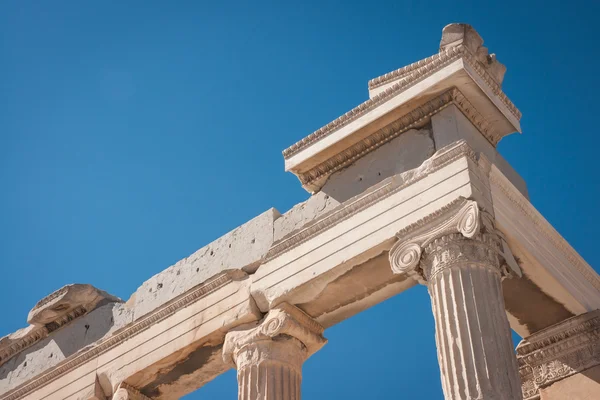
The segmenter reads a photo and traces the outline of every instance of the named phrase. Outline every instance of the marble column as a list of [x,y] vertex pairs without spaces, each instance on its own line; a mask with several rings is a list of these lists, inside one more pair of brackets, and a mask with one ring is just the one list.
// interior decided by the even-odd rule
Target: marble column
[[226,337],[223,352],[224,361],[236,367],[238,382],[238,400],[299,400],[301,395],[302,364],[311,355],[318,350],[327,342],[323,335],[323,328],[315,321],[296,307],[283,303],[270,311],[259,325],[248,326],[229,332]]
[[446,400],[509,400],[522,399],[517,363],[511,336],[511,331],[505,311],[501,283],[506,270],[502,243],[490,217],[481,215],[475,202],[463,199],[452,206],[408,229],[399,233],[400,240],[390,253],[394,273],[406,273],[427,286],[431,300],[436,329],[436,342],[443,390]]

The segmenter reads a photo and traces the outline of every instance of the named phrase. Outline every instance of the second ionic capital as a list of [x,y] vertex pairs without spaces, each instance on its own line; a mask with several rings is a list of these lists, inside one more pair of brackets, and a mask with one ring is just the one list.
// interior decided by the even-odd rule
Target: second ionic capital
[[[283,303],[269,311],[269,312],[259,325],[231,331],[226,335],[223,351],[224,361],[235,366],[238,370],[244,366],[244,357],[238,357],[243,353],[251,349],[257,354],[255,359],[249,362],[256,362],[262,359],[276,361],[280,358],[291,357],[295,360],[288,360],[294,364],[300,363],[320,349],[327,341],[323,336],[323,327],[298,308],[287,303]],[[285,346],[294,351],[287,352]]]

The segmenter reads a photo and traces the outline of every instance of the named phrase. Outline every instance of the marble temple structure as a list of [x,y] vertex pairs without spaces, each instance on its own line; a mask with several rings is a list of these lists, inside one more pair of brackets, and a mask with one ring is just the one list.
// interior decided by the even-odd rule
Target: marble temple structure
[[[438,53],[369,81],[369,99],[283,151],[285,169],[295,175],[311,197],[282,214],[271,208],[144,282],[126,302],[86,284],[68,285],[40,300],[30,312],[27,327],[0,339],[0,400],[99,400],[176,399],[197,389],[232,367],[237,370],[240,400],[288,400],[301,398],[302,363],[327,343],[323,330],[414,286],[425,285],[430,296],[442,387],[446,400],[600,399],[600,277],[530,203],[525,182],[495,149],[502,137],[520,131],[521,113],[501,89],[506,68],[483,44],[483,38],[468,24],[452,24],[444,27]],[[511,337],[511,328],[524,338],[515,350]]]

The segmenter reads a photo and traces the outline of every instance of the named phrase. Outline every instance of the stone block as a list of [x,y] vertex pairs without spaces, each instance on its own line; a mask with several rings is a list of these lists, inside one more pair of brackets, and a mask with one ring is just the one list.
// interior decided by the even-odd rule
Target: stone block
[[465,140],[474,151],[485,155],[491,163],[495,165],[524,196],[528,199],[528,193],[526,184],[524,180],[500,154],[496,149],[481,133],[463,114],[455,105],[451,105],[432,116],[431,120],[434,140],[436,148],[442,148],[460,140]]
[[88,284],[71,284],[65,286],[40,300],[29,313],[27,320],[28,323],[35,326],[44,326],[52,324],[48,329],[52,330],[57,328],[77,317],[93,310],[101,302],[122,302],[119,298],[115,297]]
[[136,320],[142,316],[198,285],[226,270],[242,270],[249,273],[254,272],[270,248],[273,242],[274,222],[280,215],[276,209],[272,208],[263,213],[216,240],[149,279],[140,286],[135,293],[133,298]]

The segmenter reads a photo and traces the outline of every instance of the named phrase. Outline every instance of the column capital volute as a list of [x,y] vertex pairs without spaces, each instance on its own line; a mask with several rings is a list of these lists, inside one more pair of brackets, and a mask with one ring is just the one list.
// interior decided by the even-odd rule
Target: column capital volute
[[237,354],[247,346],[265,342],[276,341],[285,338],[293,338],[301,343],[306,359],[312,355],[328,342],[323,336],[324,328],[317,322],[298,308],[288,303],[282,303],[270,310],[263,320],[257,325],[239,327],[227,333],[223,347],[223,360],[230,365],[235,365]]
[[122,382],[114,393],[112,400],[150,400],[150,398],[141,393],[141,392],[132,386],[124,382]]
[[493,223],[488,215],[483,216],[476,201],[461,197],[448,205],[398,232],[395,236],[399,239],[390,251],[389,255],[392,271],[396,274],[404,274],[412,277],[424,284],[424,278],[419,268],[422,253],[424,248],[436,239],[446,235],[457,233],[467,238],[472,238],[481,232],[484,225],[493,230]]

